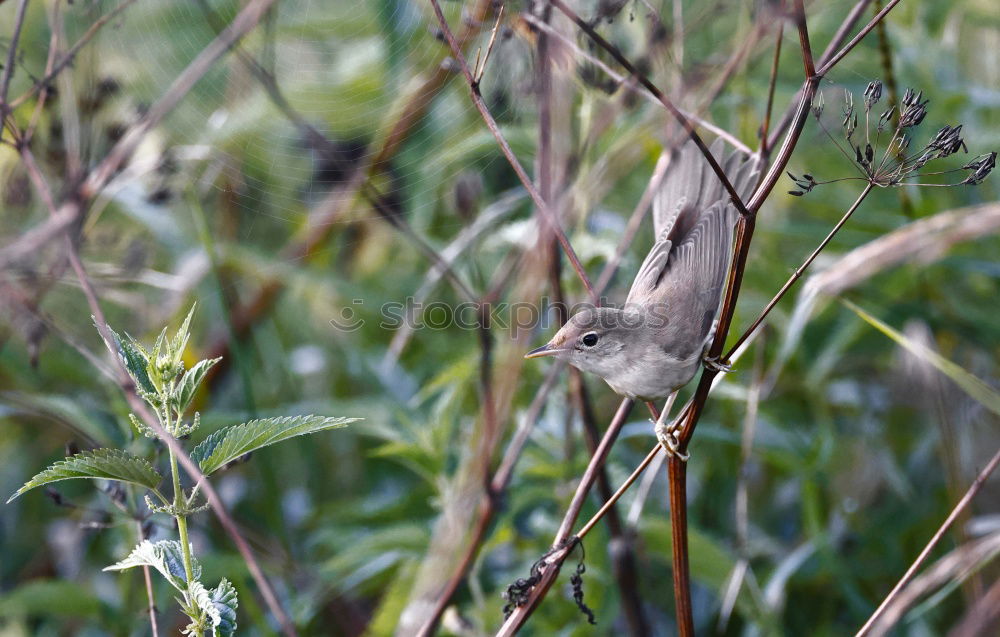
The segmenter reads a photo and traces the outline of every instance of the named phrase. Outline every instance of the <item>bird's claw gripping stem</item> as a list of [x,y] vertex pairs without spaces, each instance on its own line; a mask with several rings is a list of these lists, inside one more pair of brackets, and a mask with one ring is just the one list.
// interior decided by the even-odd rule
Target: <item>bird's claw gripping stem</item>
[[706,368],[715,372],[728,373],[732,371],[732,367],[731,364],[722,362],[719,357],[712,357],[706,354],[703,358],[703,363]]
[[654,422],[654,432],[657,439],[663,447],[668,456],[676,457],[680,461],[685,462],[690,458],[690,453],[680,451],[680,442],[677,437],[675,429],[671,429],[669,425],[665,423],[661,419]]

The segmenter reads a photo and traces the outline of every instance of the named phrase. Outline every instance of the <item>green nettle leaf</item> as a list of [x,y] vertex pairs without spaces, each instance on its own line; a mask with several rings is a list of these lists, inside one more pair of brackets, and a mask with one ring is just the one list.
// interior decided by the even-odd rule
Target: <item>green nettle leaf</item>
[[156,366],[161,357],[162,347],[165,341],[167,329],[165,326],[159,334],[149,355],[149,360],[152,365]]
[[85,451],[57,462],[36,475],[8,499],[8,503],[28,490],[47,484],[68,479],[85,478],[114,480],[136,484],[154,490],[162,478],[148,461],[131,455],[124,451],[110,448],[103,448],[90,451]]
[[139,388],[148,393],[155,393],[156,391],[149,377],[147,369],[149,362],[147,354],[127,334],[123,339],[119,334],[109,327],[120,356],[127,370]]
[[250,452],[294,437],[346,426],[359,418],[339,418],[309,415],[307,416],[281,417],[255,420],[242,424],[223,428],[212,434],[193,450],[191,457],[199,463],[201,470],[208,475],[228,463]]
[[170,350],[174,357],[175,361],[179,361],[188,341],[189,335],[190,323],[198,303],[193,304],[181,326],[176,333],[170,344]]
[[236,612],[238,605],[237,593],[231,582],[223,578],[217,587],[211,591],[211,597],[212,603],[218,612],[219,621],[213,628],[214,634],[220,637],[229,637],[235,634],[237,626],[237,617]]
[[949,378],[971,397],[983,406],[995,414],[1000,415],[1000,395],[987,384],[958,365],[942,356],[935,351],[921,344],[910,339],[890,326],[869,314],[856,305],[846,300],[841,301],[860,317],[918,358],[927,362]]
[[181,633],[185,635],[202,635],[206,627],[211,626],[213,634],[217,634],[215,629],[221,622],[221,616],[219,611],[213,603],[211,594],[199,581],[193,580],[184,592],[184,605],[193,621]]
[[[183,552],[180,542],[173,540],[162,540],[155,543],[145,539],[133,549],[129,556],[113,565],[106,567],[103,571],[118,571],[141,566],[151,566],[161,573],[174,587],[183,592],[187,592],[188,588],[183,562]],[[192,567],[194,579],[199,579],[201,574],[200,564],[192,557]]]
[[184,412],[190,404],[198,387],[211,367],[220,361],[222,357],[218,358],[202,360],[185,372],[176,390],[177,402],[176,408],[180,412]]

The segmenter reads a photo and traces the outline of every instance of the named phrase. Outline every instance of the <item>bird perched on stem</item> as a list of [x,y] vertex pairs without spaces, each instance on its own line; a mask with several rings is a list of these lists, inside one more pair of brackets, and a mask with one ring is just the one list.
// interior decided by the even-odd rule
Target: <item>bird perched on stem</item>
[[[731,258],[734,228],[739,214],[718,177],[693,142],[688,142],[675,156],[653,201],[653,223],[657,238],[635,278],[623,307],[588,307],[575,314],[545,345],[530,352],[525,357],[553,356],[603,378],[615,392],[628,398],[650,401],[667,397],[690,381],[702,363],[719,368],[717,362],[707,360],[704,354],[711,340]],[[723,158],[722,140],[715,141],[710,150],[741,197],[746,197],[756,183],[756,163],[738,150]],[[654,430],[668,453],[678,453],[675,432],[667,430],[664,411]]]

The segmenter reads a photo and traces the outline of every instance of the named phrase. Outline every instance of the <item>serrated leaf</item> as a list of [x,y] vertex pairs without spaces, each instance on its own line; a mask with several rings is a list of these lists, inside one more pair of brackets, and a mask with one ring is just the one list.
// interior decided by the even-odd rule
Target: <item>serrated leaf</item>
[[177,411],[184,412],[190,404],[198,387],[211,367],[220,361],[221,357],[219,358],[202,360],[185,372],[177,388]]
[[131,337],[124,338],[108,326],[108,329],[114,338],[118,353],[128,372],[139,388],[149,393],[155,393],[155,389],[149,377],[147,369],[149,363],[148,356],[141,347],[137,345]]
[[197,618],[182,631],[182,635],[203,635],[206,624],[212,628],[213,634],[215,634],[215,627],[221,623],[221,617],[219,611],[213,603],[211,593],[197,580],[193,580],[188,586],[184,594],[184,604],[189,614]]
[[[154,543],[148,540],[144,540],[124,559],[102,570],[107,571],[118,571],[141,566],[150,566],[154,568],[177,589],[185,593],[188,589],[186,575],[183,563],[183,554],[180,542],[173,540],[164,540]],[[197,561],[192,556],[192,570],[194,580],[199,580],[201,573],[201,568]]]
[[176,360],[180,360],[183,350],[186,346],[188,340],[190,325],[197,303],[194,303],[191,307],[181,326],[176,333],[170,344],[170,350]]
[[194,449],[191,455],[206,475],[250,452],[294,437],[346,426],[348,423],[361,419],[355,418],[329,417],[310,415],[302,416],[270,418],[250,421],[246,423],[221,429],[212,434]]
[[149,360],[152,365],[155,366],[159,360],[163,345],[166,338],[167,329],[165,326],[159,334],[149,355]]
[[955,363],[945,358],[935,351],[907,337],[890,326],[869,314],[856,305],[846,300],[841,301],[860,317],[918,358],[927,362],[949,378],[972,398],[995,414],[1000,415],[1000,395],[987,384]]
[[237,614],[238,602],[237,593],[231,582],[223,578],[217,587],[211,591],[212,603],[218,611],[220,619],[219,623],[213,628],[214,634],[220,637],[229,637],[235,634],[237,627]]
[[8,503],[28,490],[47,484],[68,479],[85,478],[114,480],[136,484],[154,490],[162,478],[149,462],[117,449],[104,448],[91,451],[85,451],[57,462],[36,475],[8,499]]

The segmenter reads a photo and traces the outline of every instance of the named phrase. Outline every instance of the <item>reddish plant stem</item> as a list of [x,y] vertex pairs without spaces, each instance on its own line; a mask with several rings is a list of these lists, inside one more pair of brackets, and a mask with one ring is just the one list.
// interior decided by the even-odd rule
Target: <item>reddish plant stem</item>
[[[851,30],[864,14],[872,0],[860,0],[851,10],[840,25],[829,43],[820,58],[820,66],[824,65],[834,54],[847,38]],[[784,112],[781,118],[773,128],[770,136],[767,140],[767,146],[768,150],[774,147],[779,139],[786,131],[793,118],[801,93],[801,89],[791,101],[789,108]]]
[[673,552],[672,567],[677,628],[679,636],[694,636],[693,612],[690,597],[690,570],[687,531],[686,463],[673,454],[668,458],[667,466],[669,480],[669,494],[671,527]]
[[776,85],[777,73],[779,68],[781,47],[784,25],[783,22],[778,24],[778,29],[776,37],[775,48],[769,80],[767,104],[765,110],[763,122],[760,132],[760,147],[758,155],[761,162],[769,155],[769,148],[767,143]]
[[804,67],[805,77],[810,78],[816,74],[805,15],[803,0],[795,0],[795,21],[798,32]]
[[833,55],[817,69],[816,74],[820,76],[826,75],[830,69],[842,60],[873,28],[882,21],[887,14],[898,4],[900,0],[890,0],[882,10],[878,12],[864,28],[835,54]]

